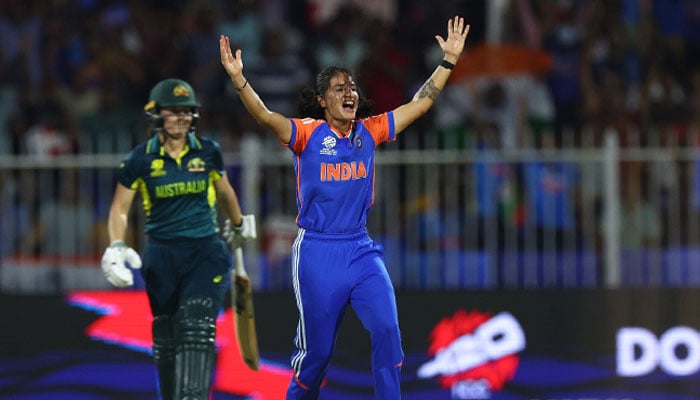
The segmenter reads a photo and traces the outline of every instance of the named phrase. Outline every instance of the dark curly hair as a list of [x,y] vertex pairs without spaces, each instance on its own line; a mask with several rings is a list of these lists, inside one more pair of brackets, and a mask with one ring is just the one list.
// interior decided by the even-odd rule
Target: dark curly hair
[[[304,118],[325,119],[324,110],[320,105],[316,97],[324,94],[329,87],[331,78],[338,73],[344,73],[350,76],[356,76],[348,69],[341,66],[331,66],[324,69],[317,74],[314,85],[305,85],[301,90],[297,107],[299,117]],[[360,89],[358,88],[359,101],[358,108],[356,115],[359,118],[369,117],[372,113],[374,105],[373,101],[366,99]]]

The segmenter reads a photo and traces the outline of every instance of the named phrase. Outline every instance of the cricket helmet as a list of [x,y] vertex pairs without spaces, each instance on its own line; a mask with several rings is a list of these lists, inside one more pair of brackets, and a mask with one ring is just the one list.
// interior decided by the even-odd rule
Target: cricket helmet
[[144,107],[147,116],[154,128],[158,129],[162,127],[162,119],[159,114],[161,109],[171,107],[191,107],[194,119],[192,124],[193,128],[198,118],[198,109],[200,105],[196,98],[194,90],[189,83],[183,80],[174,78],[169,78],[159,82],[151,89],[148,102]]
[[160,109],[168,107],[179,107],[183,106],[196,108],[200,106],[196,99],[195,93],[190,84],[183,80],[172,78],[159,81],[150,91],[149,100],[145,107],[146,110],[153,109]]

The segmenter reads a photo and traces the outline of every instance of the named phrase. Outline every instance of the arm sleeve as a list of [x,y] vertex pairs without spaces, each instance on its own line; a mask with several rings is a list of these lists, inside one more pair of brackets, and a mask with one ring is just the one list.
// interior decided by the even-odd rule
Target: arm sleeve
[[300,119],[292,118],[291,121],[293,125],[292,136],[288,147],[296,154],[300,154],[305,148],[311,135],[316,128],[326,121],[308,118]]
[[396,140],[395,129],[394,125],[393,112],[389,112],[364,119],[362,122],[365,126],[372,136],[377,146],[382,143]]
[[117,179],[119,183],[128,188],[135,189],[134,185],[137,180],[140,176],[140,170],[139,172],[138,162],[136,162],[133,151],[128,154],[121,163],[117,172]]
[[223,158],[220,146],[219,146],[218,142],[212,141],[212,155],[211,157],[213,165],[212,172],[216,173],[211,175],[215,181],[221,178],[224,173]]

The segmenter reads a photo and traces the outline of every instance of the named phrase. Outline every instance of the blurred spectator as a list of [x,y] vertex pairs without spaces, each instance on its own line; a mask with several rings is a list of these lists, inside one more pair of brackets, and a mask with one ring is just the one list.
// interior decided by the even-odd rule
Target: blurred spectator
[[436,100],[434,107],[434,122],[438,137],[438,148],[443,149],[463,149],[471,147],[474,140],[473,126],[474,122],[474,99],[470,83],[461,82],[463,83],[452,83],[445,86],[442,93]]
[[381,113],[392,110],[398,105],[402,104],[407,100],[407,77],[406,72],[409,66],[409,57],[397,44],[391,25],[384,23],[380,20],[374,20],[370,31],[371,37],[369,41],[366,55],[359,64],[358,78],[365,90],[365,95],[375,103],[374,109],[375,113]]
[[[524,163],[522,167],[524,183],[526,210],[525,216],[528,227],[534,228],[536,232],[537,248],[541,250],[560,250],[566,248],[574,248],[578,245],[577,240],[576,229],[582,225],[576,219],[576,212],[575,207],[578,202],[579,172],[575,163],[562,161],[549,161],[543,159]],[[542,134],[542,148],[544,152],[556,150],[555,138],[552,132]]]
[[[187,66],[185,48],[181,39],[182,29],[181,3],[151,1],[147,2],[129,2],[136,34],[137,33],[141,44],[140,61],[139,66],[145,74],[144,81],[150,83],[142,85],[138,93],[133,93],[133,98],[128,103],[137,104],[147,97],[151,82],[173,76],[185,76]],[[97,51],[99,46],[94,46]],[[231,2],[235,4],[240,2]]]
[[654,128],[659,128],[666,127],[678,122],[685,116],[684,109],[686,100],[686,96],[683,88],[678,76],[672,73],[663,59],[654,58],[649,62],[647,79],[643,88],[646,108],[649,120]]
[[[124,103],[124,99],[116,89],[109,85],[100,88],[98,106],[96,112],[85,115],[79,120],[79,149],[81,154],[114,154],[125,155],[134,144],[145,139],[145,137],[138,137],[137,134],[144,134],[146,121],[142,108],[132,109],[129,105]],[[92,185],[84,190],[91,190],[92,199],[95,203],[98,216],[106,216],[114,187],[114,171],[110,169],[99,169],[92,172]]]
[[272,214],[267,216],[262,224],[264,235],[261,239],[261,244],[263,251],[266,256],[267,267],[262,278],[268,286],[280,289],[285,289],[291,287],[292,279],[289,267],[292,254],[291,250],[298,231],[298,227],[295,222],[295,215]]
[[[466,214],[463,206],[465,202],[465,171],[452,169],[426,182],[425,186],[415,197],[401,205],[401,211],[404,215],[408,228],[418,234],[418,241],[407,243],[408,249],[433,252],[460,249],[463,245],[460,240],[468,232],[474,232],[473,226],[469,223],[465,228]],[[415,170],[416,176],[420,176],[423,172]]]
[[[693,244],[700,244],[700,225],[697,224],[700,220],[700,159],[695,159],[690,162],[688,166],[688,196],[690,215],[688,218],[690,226],[697,229],[691,233],[692,237],[691,239]],[[689,147],[697,151],[700,147],[700,69],[693,71],[691,82],[692,80],[691,100],[689,105],[691,118],[689,122],[687,134]]]
[[35,110],[37,120],[28,129],[24,134],[25,141],[25,147],[27,154],[34,155],[40,160],[47,162],[53,156],[74,153],[77,148],[76,138],[71,136],[67,129],[68,127],[66,115],[56,102],[52,100],[48,100]]
[[[553,56],[553,66],[547,77],[549,86],[552,94],[556,110],[555,125],[555,137],[557,145],[565,143],[579,143],[582,124],[580,112],[582,108],[581,67],[584,63],[582,57],[582,31],[579,18],[579,2],[574,0],[557,0],[552,10],[542,7],[541,10],[545,12],[545,28],[543,32],[543,48]],[[567,138],[563,135],[573,135]]]
[[522,90],[522,80],[515,77],[510,78],[497,78],[485,80],[476,94],[474,116],[476,124],[492,124],[496,127],[496,131],[499,136],[498,141],[498,148],[513,149],[523,145],[523,125],[526,102],[521,99],[526,95]]
[[182,14],[182,32],[180,36],[187,55],[185,62],[186,67],[185,76],[189,76],[193,88],[201,98],[217,98],[223,95],[226,85],[226,75],[219,73],[221,68],[218,47],[210,45],[218,40],[219,34],[216,30],[221,10],[208,2],[191,2]]
[[314,24],[323,25],[340,13],[345,6],[349,5],[362,10],[370,20],[378,20],[384,23],[392,23],[396,21],[399,0],[353,0],[349,1],[345,0],[307,0],[309,11],[311,16],[311,20]]
[[623,176],[620,181],[621,185],[621,197],[620,242],[622,250],[658,249],[661,243],[661,217],[656,207],[648,201],[649,191],[649,176],[643,170],[636,176]]
[[664,60],[667,64],[671,74],[678,76],[681,82],[687,82],[687,71],[684,67],[685,61],[685,37],[686,31],[685,24],[686,20],[684,16],[684,0],[651,0],[651,11],[654,19],[658,44],[657,50],[654,54],[654,56]]
[[94,255],[93,236],[96,220],[90,198],[84,191],[80,181],[80,174],[78,170],[63,170],[58,179],[54,181],[52,187],[56,193],[50,197],[42,199],[41,207],[39,211],[39,218],[31,228],[23,242],[25,253],[53,256],[59,256]]
[[61,6],[49,7],[43,17],[43,31],[42,56],[45,64],[43,68],[45,72],[42,86],[52,90],[63,87],[81,84],[75,79],[80,70],[90,63],[94,64],[90,46],[90,42],[96,34],[96,28],[99,24],[97,14],[92,10],[65,4]]
[[6,85],[0,83],[0,154],[11,154],[15,152],[14,139],[10,126],[12,118],[16,116],[19,106],[18,92],[17,88],[8,84]]
[[541,148],[543,135],[554,130],[555,118],[555,104],[548,86],[547,85],[544,73],[535,73],[535,74],[523,77],[523,86],[519,101],[523,109],[522,123],[526,123],[526,131],[530,134],[523,138],[522,145],[533,145]]
[[698,71],[700,68],[700,1],[694,0],[681,0],[683,5],[683,15],[685,19],[684,23],[685,35],[685,45],[686,65],[689,71]]
[[99,71],[101,83],[104,87],[109,87],[113,90],[118,89],[121,97],[128,102],[141,99],[139,95],[147,83],[146,69],[143,65],[143,44],[133,28],[129,25],[132,19],[130,10],[120,8],[124,6],[120,2],[120,7],[108,8],[100,15],[99,24],[95,34],[90,36],[89,50]]
[[[223,6],[222,15],[215,28],[215,33],[227,36],[230,38],[232,49],[245,49],[246,53],[246,62],[250,62],[258,57],[262,44],[262,38],[263,26],[258,9],[259,5],[259,0],[242,0],[230,2],[226,1],[222,2]],[[221,60],[217,55],[216,60]]]
[[[661,271],[663,264],[660,251],[663,237],[662,217],[658,209],[649,199],[651,187],[647,169],[643,168],[632,173],[623,173],[620,180],[620,189],[621,201],[618,237],[620,243],[621,259],[625,261],[621,279],[628,285],[637,285],[647,281],[660,281],[663,275]],[[604,211],[599,233],[601,237],[597,240],[604,240],[604,229],[607,216]]]
[[99,93],[98,109],[94,112],[83,116],[80,121],[81,136],[80,141],[80,152],[85,153],[101,154],[110,153],[126,154],[133,143],[140,139],[135,137],[138,122],[145,119],[140,111],[128,107],[114,86],[104,86]]
[[[232,113],[228,105],[221,102],[209,105],[206,114],[201,114],[196,128],[196,134],[208,137],[218,142],[224,152],[240,150],[241,130],[241,126],[240,119],[237,114]],[[233,176],[229,170],[229,177]]]
[[[538,148],[542,146],[542,133],[553,130],[555,126],[556,113],[555,109],[556,105],[547,79],[551,61],[548,53],[542,54],[534,53],[530,58],[541,57],[542,61],[536,68],[520,77],[520,85],[517,98],[522,114],[517,119],[518,123],[522,125],[525,133],[520,145],[534,145]],[[534,52],[542,52],[543,40],[543,27],[530,0],[514,0],[511,18],[514,26],[509,37],[510,42],[517,43],[521,42],[524,46]]]
[[632,89],[639,90],[639,76],[630,76],[628,69],[628,44],[623,25],[618,22],[620,18],[616,2],[588,1],[584,14],[586,30],[583,40],[582,56],[585,61],[581,75],[581,84],[584,93],[583,116],[589,123],[592,136],[583,138],[586,144],[602,145],[603,132],[607,129],[613,128],[618,130],[623,147],[631,142],[638,143],[639,139],[630,140],[628,132],[629,122],[625,117],[634,111],[628,109],[627,93]]
[[507,230],[510,237],[515,237],[516,228],[519,223],[517,214],[520,201],[514,166],[500,157],[500,142],[499,127],[493,123],[481,123],[475,128],[476,136],[475,149],[479,151],[481,158],[472,167],[472,171],[474,186],[473,190],[476,203],[476,220],[471,225],[476,228],[469,230],[476,235],[475,240],[471,240],[481,249],[503,249],[504,241]]
[[[19,183],[16,178],[22,175],[16,171],[0,169],[0,222],[0,261],[0,265],[3,259],[16,253],[20,248],[29,229],[31,216],[30,204],[23,201]],[[29,188],[23,188],[24,191],[29,190]]]
[[319,38],[320,42],[316,48],[314,53],[315,69],[321,69],[333,65],[341,65],[352,71],[358,71],[361,61],[366,57],[367,45],[363,36],[365,32],[360,28],[364,27],[362,22],[367,16],[363,14],[361,10],[347,4],[337,10],[336,14],[333,18],[326,22],[326,27],[320,30],[329,33]]
[[[259,57],[246,63],[246,73],[250,80],[256,83],[256,90],[265,101],[268,107],[284,115],[293,116],[297,114],[296,106],[299,90],[303,85],[308,84],[311,76],[310,70],[297,53],[290,49],[287,43],[285,33],[273,27],[264,29],[261,52]],[[229,84],[229,90],[233,90]]]
[[72,70],[72,79],[67,82],[59,83],[56,88],[55,97],[57,101],[65,112],[70,121],[77,123],[85,116],[96,113],[100,106],[100,87],[98,71],[95,65],[83,65]]
[[4,73],[0,77],[0,81],[6,79],[38,95],[38,91],[42,78],[42,64],[41,60],[42,46],[42,6],[40,1],[30,1],[26,2],[15,0],[8,0],[3,2],[0,14],[0,69]]
[[439,248],[442,238],[443,228],[441,218],[439,191],[423,190],[412,198],[401,205],[402,218],[405,220],[409,229],[418,235],[411,235],[419,239],[407,245],[413,250],[434,250]]
[[586,99],[587,106],[586,115],[591,134],[584,137],[582,144],[594,144],[598,146],[602,145],[604,135],[608,132],[614,132],[618,135],[620,147],[635,147],[645,144],[647,138],[641,136],[640,122],[635,116],[634,110],[629,108],[626,86],[622,76],[617,71],[609,70],[600,71],[599,82],[592,87],[588,88]]
[[[649,10],[649,4],[651,0],[621,0],[619,4],[620,9],[611,11],[606,19],[615,23],[619,20],[624,33],[625,51],[626,76],[631,86],[635,87],[640,85],[643,79],[644,69],[644,64],[649,55],[652,50],[651,41],[653,22]],[[614,18],[619,15],[619,19]]]

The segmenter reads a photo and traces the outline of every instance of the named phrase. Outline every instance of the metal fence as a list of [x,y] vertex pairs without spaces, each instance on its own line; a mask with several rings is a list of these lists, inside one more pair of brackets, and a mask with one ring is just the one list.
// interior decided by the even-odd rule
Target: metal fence
[[[369,217],[369,234],[385,248],[387,267],[397,290],[470,289],[640,287],[700,286],[699,157],[694,148],[672,146],[621,149],[614,134],[608,134],[602,147],[539,150],[527,149],[393,150],[390,146],[380,148],[377,155],[375,203]],[[106,243],[106,217],[115,183],[114,172],[124,154],[62,156],[43,161],[27,156],[0,156],[0,289],[4,292],[52,292],[109,287],[99,271],[99,259]],[[296,230],[295,180],[290,152],[280,146],[268,146],[253,137],[243,140],[240,152],[225,154],[225,162],[244,209],[258,217],[260,240],[247,244],[251,278],[259,290],[288,290],[291,286],[289,257]],[[143,233],[144,216],[138,203],[132,210],[129,241],[139,249],[147,239]]]

